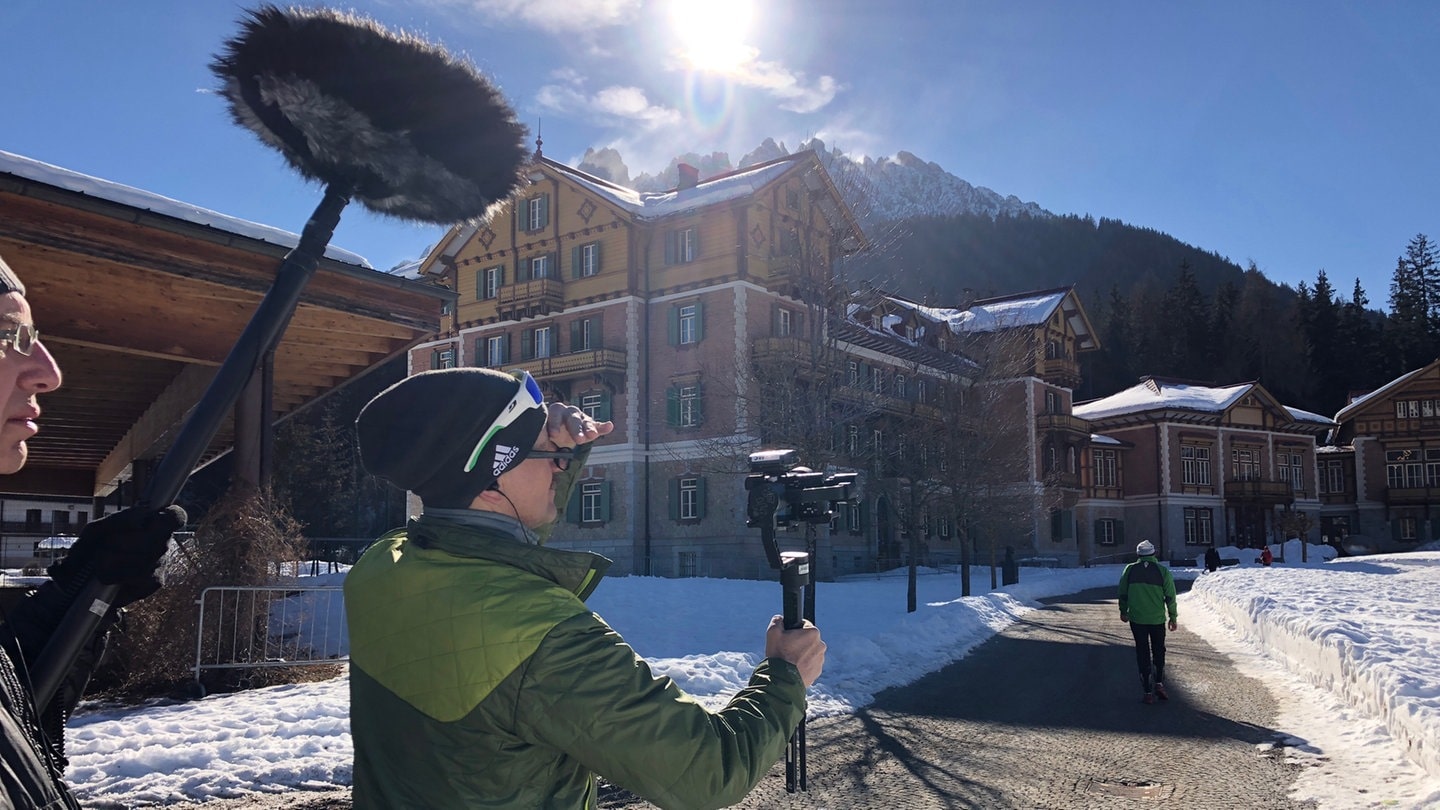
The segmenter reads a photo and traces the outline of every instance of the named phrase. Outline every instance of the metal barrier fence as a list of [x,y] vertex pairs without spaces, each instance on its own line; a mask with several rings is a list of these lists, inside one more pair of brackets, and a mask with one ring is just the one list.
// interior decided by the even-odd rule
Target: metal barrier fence
[[202,673],[209,670],[269,667],[293,667],[342,663],[348,660],[348,641],[342,588],[338,586],[302,587],[259,586],[218,586],[204,589],[198,600],[199,616],[194,672],[197,689],[203,695]]

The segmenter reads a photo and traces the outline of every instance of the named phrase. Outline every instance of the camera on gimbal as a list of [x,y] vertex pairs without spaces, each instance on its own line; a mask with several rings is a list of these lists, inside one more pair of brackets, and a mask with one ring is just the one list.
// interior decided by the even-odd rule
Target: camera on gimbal
[[[806,619],[814,621],[813,598],[807,601],[806,615],[802,615],[802,602],[813,581],[810,554],[804,551],[779,551],[776,535],[776,528],[799,523],[822,524],[832,520],[837,505],[850,499],[852,486],[858,475],[854,473],[825,474],[797,465],[798,453],[791,449],[757,451],[749,456],[750,474],[744,479],[747,493],[747,526],[759,529],[769,564],[780,572],[784,626],[788,629],[801,628]],[[786,788],[789,793],[806,789],[805,742],[805,725],[802,719],[786,750]]]

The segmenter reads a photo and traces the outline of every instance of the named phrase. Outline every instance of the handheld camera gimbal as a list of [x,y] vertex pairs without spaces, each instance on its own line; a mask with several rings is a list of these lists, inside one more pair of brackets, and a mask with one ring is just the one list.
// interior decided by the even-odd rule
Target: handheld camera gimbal
[[[780,551],[776,535],[776,529],[802,523],[827,524],[834,518],[836,504],[850,500],[851,486],[858,476],[854,473],[822,473],[795,464],[799,455],[792,449],[753,452],[749,457],[750,473],[745,480],[747,495],[747,526],[760,529],[762,542],[771,567],[779,571],[782,589],[783,619],[785,629],[799,629],[805,620],[814,621],[813,600],[804,600],[806,590],[813,585],[812,559],[807,551]],[[789,793],[806,789],[805,750],[805,723],[802,719],[786,750],[786,788]],[[802,616],[802,603],[807,607]]]

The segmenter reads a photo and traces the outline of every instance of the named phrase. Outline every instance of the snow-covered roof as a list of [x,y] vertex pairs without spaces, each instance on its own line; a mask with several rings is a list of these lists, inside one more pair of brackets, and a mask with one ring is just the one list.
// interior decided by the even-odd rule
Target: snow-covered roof
[[1113,445],[1117,446],[1123,444],[1121,441],[1111,437],[1100,434],[1091,434],[1090,439],[1090,444]]
[[1339,423],[1346,420],[1372,400],[1386,395],[1402,386],[1418,375],[1430,368],[1431,364],[1406,373],[1375,390],[1354,399],[1336,413],[1333,421]]
[[956,334],[990,332],[1019,327],[1040,325],[1046,323],[1069,291],[1061,290],[1038,295],[980,302],[963,311],[945,310],[934,310],[935,313],[955,313],[944,319]]
[[662,192],[639,192],[618,186],[557,162],[547,160],[545,164],[562,173],[570,180],[642,219],[659,218],[752,195],[797,164],[797,159],[808,153],[798,153],[787,157],[702,181],[693,187]]
[[[298,243],[299,235],[276,228],[233,217],[129,186],[93,177],[11,153],[0,151],[0,174],[9,174],[54,187],[165,216],[292,249]],[[359,255],[330,245],[325,252],[327,258],[373,270],[369,262]]]
[[1320,424],[1329,425],[1333,424],[1332,420],[1319,414],[1288,406],[1284,406],[1287,411],[1296,422],[1310,422]]
[[1253,382],[1221,387],[1210,387],[1162,381],[1151,379],[1105,398],[1074,405],[1073,416],[1085,419],[1096,419],[1123,414],[1162,409],[1180,409],[1219,413],[1224,411],[1253,388]]

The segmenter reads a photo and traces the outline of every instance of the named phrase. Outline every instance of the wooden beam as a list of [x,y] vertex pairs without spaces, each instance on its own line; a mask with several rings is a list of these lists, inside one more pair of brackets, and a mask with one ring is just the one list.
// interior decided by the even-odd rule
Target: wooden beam
[[176,432],[183,421],[199,400],[215,375],[215,369],[198,366],[187,366],[136,422],[115,447],[97,467],[94,478],[94,495],[109,486],[118,478],[134,459],[158,455],[155,449],[167,435]]

